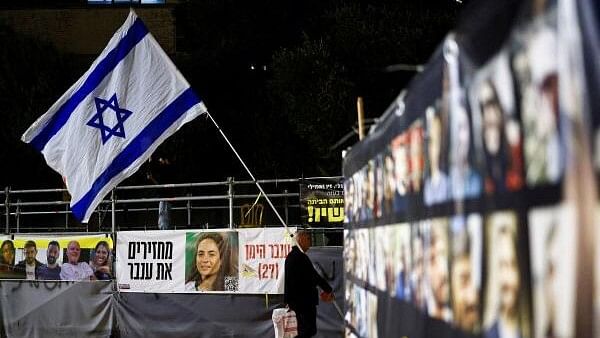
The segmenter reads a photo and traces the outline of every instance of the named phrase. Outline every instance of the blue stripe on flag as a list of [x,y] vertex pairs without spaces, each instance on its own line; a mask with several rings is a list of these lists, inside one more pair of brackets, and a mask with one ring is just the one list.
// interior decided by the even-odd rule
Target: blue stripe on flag
[[65,125],[73,112],[77,107],[100,83],[118,64],[121,60],[125,58],[128,54],[146,35],[149,31],[139,17],[130,28],[125,36],[121,39],[116,47],[111,51],[107,55],[96,67],[90,74],[83,84],[70,98],[66,100],[49,121],[47,125],[34,137],[30,143],[34,148],[41,152],[52,137],[58,133],[61,128]]
[[201,102],[200,98],[195,94],[191,88],[188,88],[170,104],[153,120],[126,146],[124,150],[115,157],[110,165],[105,170],[95,181],[89,191],[72,207],[72,211],[76,218],[82,220],[91,204],[98,194],[108,183],[108,182],[127,168],[136,160],[145,153],[150,146],[175,122],[193,106]]

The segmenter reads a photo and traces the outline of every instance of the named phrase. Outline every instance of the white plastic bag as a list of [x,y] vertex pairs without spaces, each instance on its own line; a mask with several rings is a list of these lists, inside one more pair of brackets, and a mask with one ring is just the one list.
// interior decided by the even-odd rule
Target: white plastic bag
[[273,311],[272,318],[274,326],[275,334],[275,338],[293,338],[298,335],[297,326],[297,321],[295,312],[284,308],[278,308]]

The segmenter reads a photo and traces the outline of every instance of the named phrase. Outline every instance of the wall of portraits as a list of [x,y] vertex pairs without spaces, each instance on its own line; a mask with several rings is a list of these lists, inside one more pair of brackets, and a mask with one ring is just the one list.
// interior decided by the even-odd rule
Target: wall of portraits
[[600,168],[600,112],[592,102],[598,94],[600,71],[594,51],[600,51],[598,40],[591,44],[586,37],[599,35],[600,30],[583,8],[598,14],[598,6],[586,1],[558,1],[524,1],[512,15],[516,19],[507,23],[488,23],[510,25],[496,45],[483,48],[494,52],[478,55],[473,42],[486,39],[461,28],[448,36],[421,73],[383,115],[376,131],[352,148],[344,158],[345,212],[344,252],[346,279],[346,335],[350,337],[584,337],[600,337],[600,282],[600,250],[596,248],[600,234],[600,211],[598,199]]

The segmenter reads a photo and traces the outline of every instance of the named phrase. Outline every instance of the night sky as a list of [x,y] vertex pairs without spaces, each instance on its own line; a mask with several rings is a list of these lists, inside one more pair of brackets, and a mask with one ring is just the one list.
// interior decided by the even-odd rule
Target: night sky
[[[356,120],[356,97],[364,96],[367,119],[379,116],[415,75],[409,71],[386,71],[386,67],[396,64],[424,64],[442,39],[455,24],[464,4],[451,1],[326,1],[224,1],[182,2],[172,6],[176,24],[177,51],[171,58],[196,91],[257,178],[291,178],[341,174],[341,151],[359,140],[354,136],[335,148],[331,147],[352,130]],[[0,46],[11,46],[0,50],[0,160],[3,166],[0,187],[25,188],[58,188],[62,186],[61,178],[46,165],[41,155],[19,140],[22,133],[58,99],[87,69],[96,55],[75,55],[66,53],[40,37],[16,33],[0,20]],[[159,147],[156,157],[169,158],[170,168],[161,171],[160,183],[192,182],[218,180],[231,176],[241,179],[250,178],[209,119],[199,116]],[[146,175],[151,166],[147,164],[122,184],[149,184]],[[5,11],[41,8],[36,3],[21,2],[18,9],[0,8]]]

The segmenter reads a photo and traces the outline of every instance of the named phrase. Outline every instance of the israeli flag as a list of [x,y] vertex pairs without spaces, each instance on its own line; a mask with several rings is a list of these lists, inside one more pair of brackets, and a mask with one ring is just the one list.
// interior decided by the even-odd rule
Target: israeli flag
[[48,165],[63,176],[72,199],[70,204],[73,214],[81,221],[86,223],[94,210],[106,194],[125,179],[133,174],[163,141],[192,119],[206,112],[206,107],[155,40],[141,20],[132,10],[125,22],[112,37],[107,46],[85,74],[42,116],[23,134],[22,140],[30,144],[42,153]]

